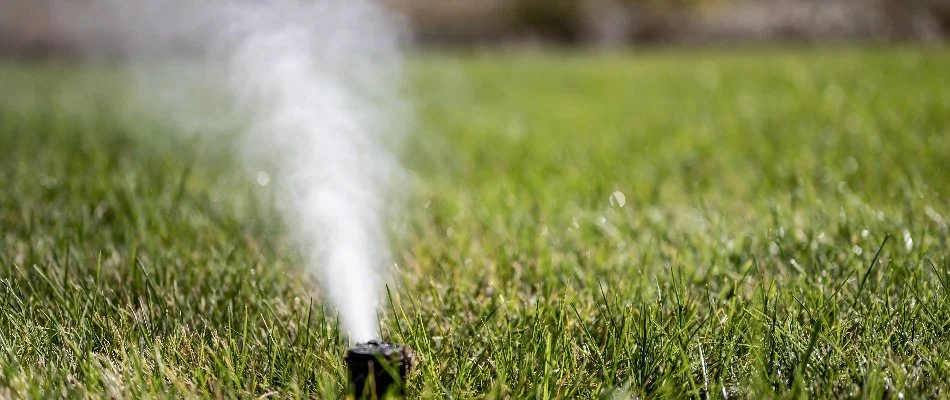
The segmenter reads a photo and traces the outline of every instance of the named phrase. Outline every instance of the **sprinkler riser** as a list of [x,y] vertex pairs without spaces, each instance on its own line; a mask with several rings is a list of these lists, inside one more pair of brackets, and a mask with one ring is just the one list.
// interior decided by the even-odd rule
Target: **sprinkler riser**
[[383,398],[389,396],[403,397],[407,377],[413,368],[415,360],[412,350],[403,345],[377,341],[371,341],[358,344],[348,349],[344,357],[348,372],[348,380],[347,395],[357,399],[364,399]]

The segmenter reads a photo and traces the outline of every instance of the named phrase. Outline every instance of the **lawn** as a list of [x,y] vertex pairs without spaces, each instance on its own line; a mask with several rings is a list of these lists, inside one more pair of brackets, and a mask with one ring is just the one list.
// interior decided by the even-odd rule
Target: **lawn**
[[[950,370],[950,51],[938,48],[649,51],[624,55],[424,55],[410,62],[413,131],[401,156],[411,175],[390,228],[397,270],[380,313],[385,338],[414,347],[422,361],[408,383],[411,398],[815,397],[910,398],[947,396]],[[120,67],[5,62],[0,70],[0,397],[338,397],[347,379],[341,356],[349,345],[275,216],[271,197],[236,160],[231,148],[173,132],[170,125],[127,111]]]

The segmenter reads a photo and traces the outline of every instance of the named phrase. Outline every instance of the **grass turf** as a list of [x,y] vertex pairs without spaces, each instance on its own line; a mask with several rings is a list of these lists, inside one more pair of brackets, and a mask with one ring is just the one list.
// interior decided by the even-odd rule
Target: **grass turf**
[[[398,277],[381,312],[385,336],[414,347],[424,360],[409,384],[411,397],[586,398],[645,395],[668,397],[941,397],[950,383],[950,202],[950,54],[943,49],[902,49],[650,53],[624,56],[427,56],[414,61],[412,90],[418,117],[403,159],[416,178],[406,188],[405,212],[392,223]],[[330,398],[342,391],[344,341],[296,255],[281,234],[266,192],[237,165],[230,150],[177,135],[162,124],[120,111],[122,82],[110,68],[5,63],[0,72],[0,397],[276,396]]]

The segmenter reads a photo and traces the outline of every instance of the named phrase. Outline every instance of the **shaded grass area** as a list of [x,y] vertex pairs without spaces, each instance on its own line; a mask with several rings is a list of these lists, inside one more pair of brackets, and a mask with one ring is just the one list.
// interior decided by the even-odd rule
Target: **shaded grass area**
[[[899,397],[938,397],[950,381],[950,261],[947,237],[950,149],[950,54],[938,49],[837,50],[658,53],[621,56],[426,56],[414,61],[412,95],[419,115],[404,157],[415,178],[406,184],[405,212],[392,222],[398,277],[380,311],[386,337],[417,349],[423,362],[409,384],[412,397],[583,398],[640,395],[672,397]],[[335,397],[343,387],[345,340],[274,219],[269,188],[258,186],[234,160],[230,147],[178,135],[165,124],[125,111],[120,71],[6,63],[0,67],[0,318],[0,382],[4,395],[134,397],[149,395]]]

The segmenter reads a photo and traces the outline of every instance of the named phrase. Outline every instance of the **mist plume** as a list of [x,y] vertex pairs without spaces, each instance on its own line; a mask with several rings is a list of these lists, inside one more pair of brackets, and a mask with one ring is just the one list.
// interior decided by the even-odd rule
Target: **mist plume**
[[146,1],[104,0],[106,10],[122,30],[124,55],[134,66],[136,97],[150,112],[168,120],[181,132],[208,136],[213,144],[229,145],[236,140],[241,159],[250,177],[265,176],[276,186],[276,207],[308,267],[321,278],[327,296],[340,314],[343,328],[354,343],[379,337],[377,310],[386,269],[390,263],[385,232],[385,213],[401,170],[392,150],[406,130],[406,106],[400,94],[404,24],[382,6],[370,0],[160,0]]

